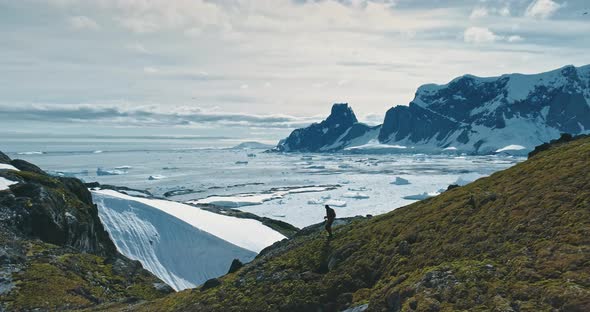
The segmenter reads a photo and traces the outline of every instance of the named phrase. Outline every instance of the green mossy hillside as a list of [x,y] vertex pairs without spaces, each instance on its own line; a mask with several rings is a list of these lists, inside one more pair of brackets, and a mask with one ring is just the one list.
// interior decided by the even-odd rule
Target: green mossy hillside
[[145,311],[338,311],[367,304],[369,311],[590,311],[590,138],[582,138],[541,152],[525,162],[463,187],[455,188],[436,197],[401,208],[380,216],[336,227],[334,240],[328,240],[319,229],[276,244],[238,271],[221,278],[221,285],[202,291],[198,289],[183,291],[152,302],[130,307]]

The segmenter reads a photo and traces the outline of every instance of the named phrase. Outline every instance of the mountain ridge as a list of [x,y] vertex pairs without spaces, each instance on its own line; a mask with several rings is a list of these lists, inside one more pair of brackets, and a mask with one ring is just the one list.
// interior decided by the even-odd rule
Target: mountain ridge
[[399,105],[391,108],[387,111],[382,125],[373,134],[367,130],[351,136],[343,143],[332,135],[326,136],[314,129],[333,118],[334,110],[323,123],[295,130],[290,136],[279,143],[276,150],[284,152],[328,152],[341,151],[371,142],[386,145],[404,146],[415,152],[440,153],[448,148],[471,154],[493,154],[508,146],[519,146],[509,152],[524,156],[538,145],[557,138],[563,133],[575,135],[590,132],[590,65],[578,67],[570,65],[558,69],[538,74],[507,74],[495,77],[479,77],[472,75],[462,75],[445,84],[426,84],[419,87],[413,100],[407,105]]

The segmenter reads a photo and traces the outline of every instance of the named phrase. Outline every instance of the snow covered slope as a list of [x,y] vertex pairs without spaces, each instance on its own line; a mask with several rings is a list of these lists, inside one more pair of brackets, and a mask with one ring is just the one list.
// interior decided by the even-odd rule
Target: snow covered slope
[[[425,85],[419,88],[414,99],[409,106],[397,106],[387,112],[379,137],[381,143],[414,146],[423,152],[439,151],[445,148],[453,147],[460,151],[483,154],[500,150],[518,153],[526,153],[532,150],[535,146],[559,137],[560,133],[581,134],[590,131],[590,65],[581,67],[568,66],[548,72],[534,75],[511,74],[490,78],[483,78],[467,75],[457,78],[445,85]],[[516,150],[506,147],[517,145],[525,148]]]
[[221,276],[227,272],[233,259],[237,258],[244,262],[251,261],[260,250],[286,237],[255,220],[241,219],[212,213],[189,205],[170,201],[133,197],[111,190],[93,190],[93,199],[99,209],[99,216],[119,251],[131,259],[139,260],[145,268],[177,290],[194,287],[211,278]]

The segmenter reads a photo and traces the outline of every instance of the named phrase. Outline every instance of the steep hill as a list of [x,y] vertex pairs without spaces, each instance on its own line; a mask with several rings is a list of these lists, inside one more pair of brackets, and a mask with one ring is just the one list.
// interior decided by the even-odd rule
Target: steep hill
[[85,308],[108,302],[130,302],[158,298],[173,290],[143,268],[139,262],[130,260],[119,253],[100,222],[96,206],[92,202],[91,195],[81,181],[73,178],[57,178],[49,176],[39,168],[23,160],[12,160],[0,152],[0,311],[56,310]]
[[336,228],[334,240],[327,240],[319,225],[305,229],[289,241],[279,242],[263,251],[255,260],[238,271],[220,279],[220,283],[210,282],[200,290],[183,291],[133,308],[148,311],[341,311],[347,309],[378,311],[590,311],[590,138],[583,138],[547,148],[520,164],[465,186],[452,189],[440,195],[367,220],[359,220]]

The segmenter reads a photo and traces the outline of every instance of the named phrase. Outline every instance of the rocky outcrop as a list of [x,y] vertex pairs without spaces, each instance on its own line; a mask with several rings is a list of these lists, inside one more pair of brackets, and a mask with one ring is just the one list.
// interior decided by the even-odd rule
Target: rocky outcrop
[[275,150],[283,152],[327,152],[339,150],[354,145],[359,145],[367,143],[371,139],[373,139],[378,131],[379,127],[371,127],[362,123],[359,123],[354,113],[347,103],[335,104],[332,106],[331,113],[327,119],[319,123],[314,123],[308,127],[294,130],[288,137],[279,143]]
[[0,310],[51,310],[78,309],[120,300],[142,300],[158,298],[173,290],[141,267],[139,262],[129,260],[118,252],[99,219],[97,207],[93,204],[91,194],[80,180],[73,178],[52,177],[36,166],[21,160],[11,160],[0,152],[0,160],[11,164],[20,170],[0,170],[0,177],[17,182],[8,190],[0,191],[0,254]]

